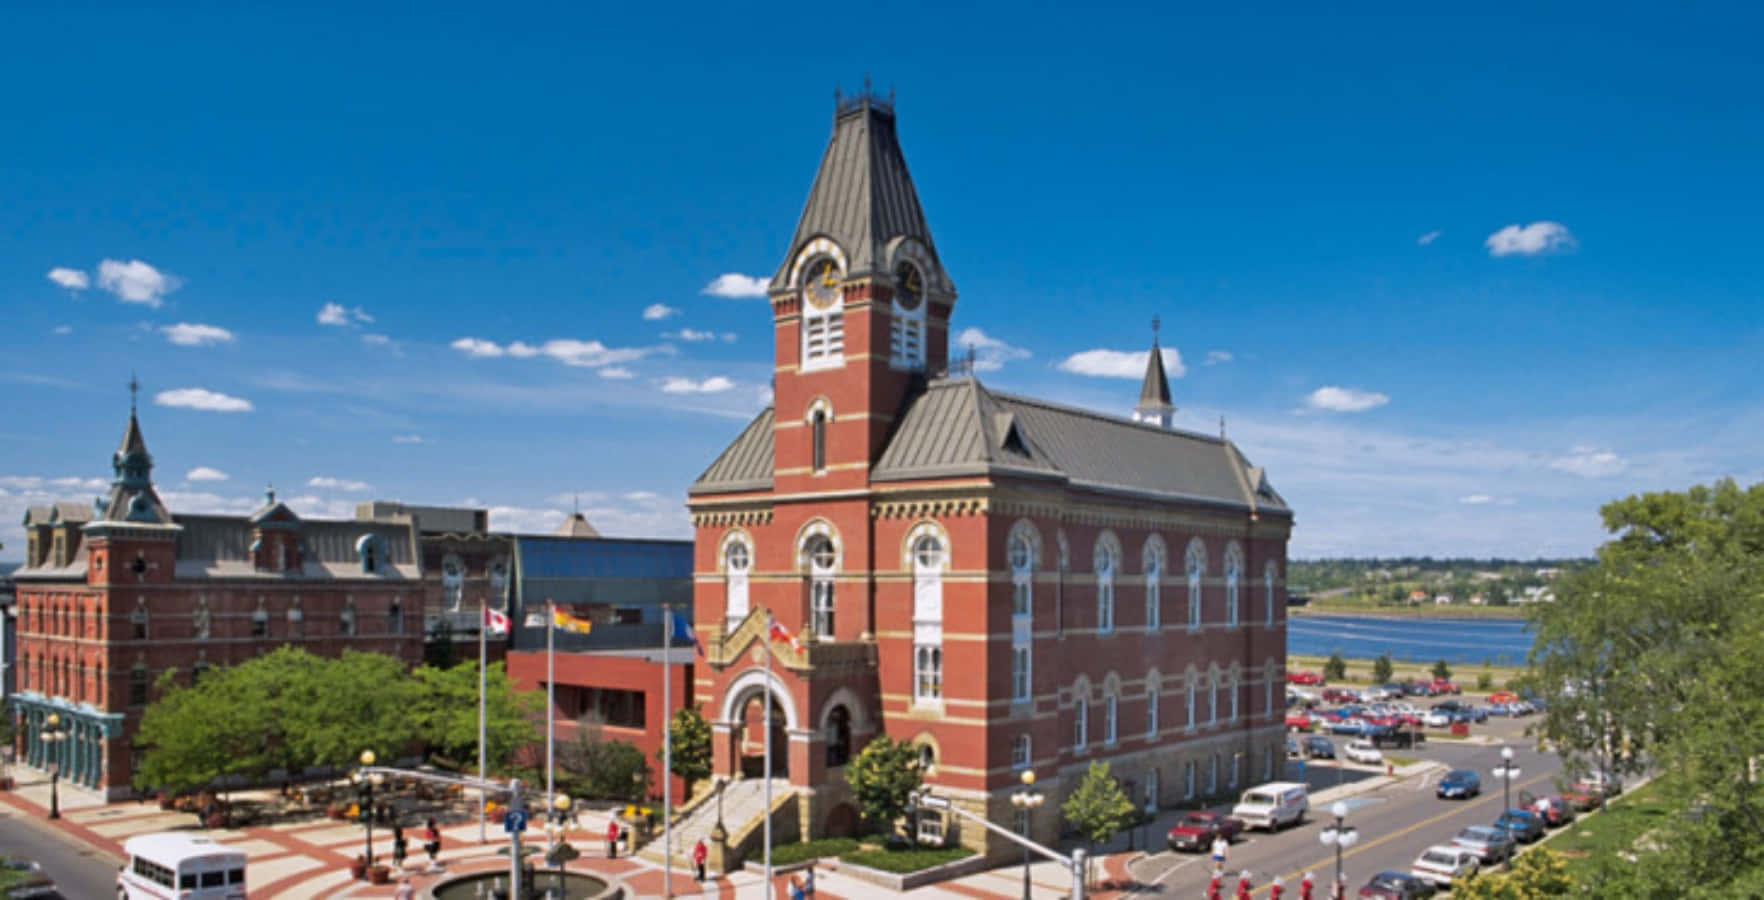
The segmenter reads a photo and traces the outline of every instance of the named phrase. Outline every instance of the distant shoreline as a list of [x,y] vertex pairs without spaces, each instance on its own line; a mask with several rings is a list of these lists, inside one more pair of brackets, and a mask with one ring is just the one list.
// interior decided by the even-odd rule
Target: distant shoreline
[[1288,615],[1307,617],[1359,617],[1401,619],[1503,619],[1522,620],[1526,618],[1525,606],[1492,607],[1488,606],[1442,606],[1434,605],[1405,608],[1373,607],[1366,608],[1340,607],[1288,606]]

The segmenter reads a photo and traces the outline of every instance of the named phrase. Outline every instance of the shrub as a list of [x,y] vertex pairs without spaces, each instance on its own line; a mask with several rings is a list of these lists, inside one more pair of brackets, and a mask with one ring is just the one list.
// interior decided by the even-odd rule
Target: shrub
[[1334,652],[1325,663],[1323,669],[1323,674],[1326,680],[1337,681],[1346,679],[1346,663],[1339,652]]

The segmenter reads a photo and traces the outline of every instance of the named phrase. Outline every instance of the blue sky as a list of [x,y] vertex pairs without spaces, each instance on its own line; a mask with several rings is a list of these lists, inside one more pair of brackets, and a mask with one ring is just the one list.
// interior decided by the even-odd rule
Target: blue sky
[[491,506],[497,527],[548,531],[576,501],[609,534],[687,536],[683,491],[766,398],[772,343],[764,300],[713,293],[778,266],[830,129],[834,86],[896,89],[902,142],[942,257],[961,292],[953,326],[977,345],[989,386],[1125,414],[1137,393],[1137,369],[1147,344],[1153,314],[1182,362],[1173,389],[1184,427],[1227,431],[1299,511],[1293,556],[1587,554],[1601,539],[1596,507],[1608,498],[1720,478],[1761,479],[1764,256],[1757,251],[1764,131],[1758,12],[1740,5],[1480,5],[1473,16],[1419,16],[1410,5],[1358,5],[1347,15],[1278,3],[1245,10],[894,5],[853,14],[825,7],[535,5],[302,6],[238,11],[85,7],[13,12],[0,40],[0,78],[14,87],[0,111],[0,393],[0,559],[18,559],[25,505],[94,493],[125,422],[129,372],[143,380],[143,423],[162,490],[181,511],[251,509],[268,481],[307,514],[342,515],[367,497]]

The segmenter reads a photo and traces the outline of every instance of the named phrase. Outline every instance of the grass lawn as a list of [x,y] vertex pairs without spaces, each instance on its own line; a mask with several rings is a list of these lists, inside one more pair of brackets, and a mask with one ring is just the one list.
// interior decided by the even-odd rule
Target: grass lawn
[[807,842],[774,845],[772,851],[772,860],[775,865],[779,865],[826,857],[836,857],[856,851],[860,845],[857,840],[850,838],[827,838]]
[[[1451,666],[1451,673],[1454,681],[1465,690],[1474,691],[1479,675],[1488,674],[1493,685],[1491,689],[1499,689],[1525,672],[1523,668],[1488,666]],[[1407,662],[1393,660],[1393,679],[1397,681],[1416,679],[1431,680],[1433,662]],[[1346,678],[1337,683],[1370,683],[1373,661],[1369,659],[1351,659],[1346,659]],[[1298,655],[1288,656],[1287,668],[1289,672],[1305,670],[1321,672],[1329,657]],[[1434,698],[1409,698],[1413,701],[1434,699]],[[1301,686],[1312,691],[1314,686]]]
[[849,852],[842,855],[842,859],[851,863],[898,874],[918,871],[962,859],[974,855],[974,850],[959,846],[948,848],[903,847],[899,849],[891,849]]
[[1388,604],[1354,596],[1315,598],[1305,605],[1289,607],[1289,614],[1294,616],[1340,614],[1373,615],[1397,618],[1497,618],[1518,619],[1526,617],[1526,607],[1522,605],[1494,606],[1457,603],[1442,606],[1429,602],[1412,606]]
[[1588,866],[1587,860],[1597,857],[1607,857],[1632,848],[1637,839],[1675,813],[1667,798],[1667,788],[1662,779],[1656,779],[1638,789],[1608,801],[1606,811],[1586,813],[1567,830],[1552,839],[1547,846],[1566,857],[1570,875],[1579,878]]
[[1405,767],[1414,764],[1420,760],[1415,757],[1402,756],[1396,755],[1385,755],[1385,761],[1397,767]]

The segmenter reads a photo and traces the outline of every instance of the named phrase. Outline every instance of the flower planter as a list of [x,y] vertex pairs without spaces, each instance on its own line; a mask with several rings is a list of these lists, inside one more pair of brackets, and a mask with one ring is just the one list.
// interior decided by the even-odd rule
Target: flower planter
[[159,808],[163,811],[171,811],[175,809],[175,804],[176,798],[166,792],[162,792],[158,794],[157,800]]
[[504,820],[506,816],[506,808],[499,806],[490,810],[489,815],[489,819],[492,823],[501,824]]
[[367,874],[367,867],[365,861],[359,860],[351,864],[350,869],[352,878],[356,880],[364,880]]
[[375,865],[370,871],[370,883],[378,885],[381,885],[390,883],[390,868],[384,865]]

